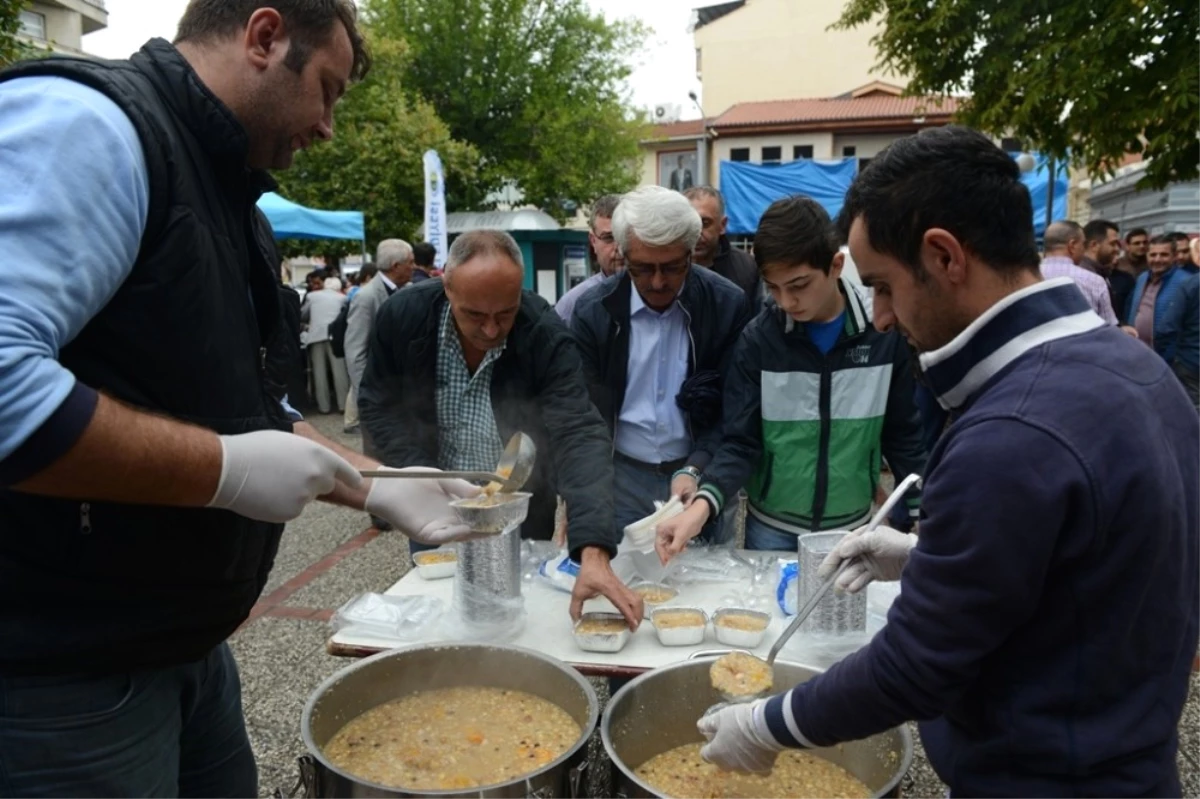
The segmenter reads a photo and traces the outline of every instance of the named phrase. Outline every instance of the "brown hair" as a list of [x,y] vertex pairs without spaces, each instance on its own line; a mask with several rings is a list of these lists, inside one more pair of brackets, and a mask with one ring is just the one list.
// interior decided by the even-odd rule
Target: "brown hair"
[[361,80],[370,69],[371,58],[362,35],[357,26],[357,7],[352,0],[269,0],[190,0],[178,27],[175,42],[210,40],[231,34],[245,27],[253,13],[260,8],[271,6],[281,15],[292,40],[285,61],[290,70],[300,73],[309,61],[313,50],[328,44],[332,37],[335,23],[340,22],[349,36],[353,52],[352,80]]

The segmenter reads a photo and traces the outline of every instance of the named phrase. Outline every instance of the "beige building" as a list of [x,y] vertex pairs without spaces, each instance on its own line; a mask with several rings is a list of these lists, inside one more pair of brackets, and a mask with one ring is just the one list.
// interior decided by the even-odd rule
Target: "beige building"
[[[678,177],[690,175],[693,183],[699,183],[701,173],[712,177],[709,182],[720,188],[720,162],[737,161],[765,164],[782,163],[804,159],[829,160],[858,157],[861,167],[897,138],[949,123],[958,103],[954,98],[904,97],[900,86],[874,82],[832,97],[736,103],[723,114],[708,120],[707,131],[701,119],[654,127],[651,137],[642,142],[643,161],[641,183],[680,188]],[[708,157],[707,170],[700,170],[697,159],[706,149]],[[701,145],[707,133],[707,146]]]
[[26,2],[19,14],[19,38],[36,47],[49,48],[62,53],[79,54],[83,52],[82,45],[82,36],[106,28],[108,24],[108,14],[103,0],[39,0],[35,2]]
[[871,71],[877,59],[870,40],[878,31],[878,25],[868,25],[848,30],[827,30],[840,16],[846,0],[741,0],[696,9],[693,26],[697,76],[702,84],[702,103],[707,116],[720,115],[738,103],[795,98],[831,97],[877,80],[903,85],[895,76]]

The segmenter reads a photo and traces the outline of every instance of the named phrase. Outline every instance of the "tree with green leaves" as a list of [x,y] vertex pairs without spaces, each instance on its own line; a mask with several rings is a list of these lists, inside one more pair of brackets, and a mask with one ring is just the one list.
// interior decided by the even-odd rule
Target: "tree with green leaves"
[[512,182],[519,188],[524,200],[561,219],[570,215],[572,208],[605,193],[625,191],[637,183],[638,142],[645,131],[645,118],[633,110],[623,81],[631,72],[629,61],[641,46],[647,32],[635,21],[609,21],[590,10],[583,0],[365,0],[365,15],[373,29],[409,43],[413,58],[405,82],[411,97],[428,101],[447,124],[454,138],[474,145],[482,157],[481,179],[472,185],[456,187],[447,198],[452,207],[480,207],[486,196]]
[[20,29],[19,14],[24,4],[23,0],[0,0],[0,68],[31,55],[33,50],[18,39],[17,34]]
[[[364,211],[368,244],[372,249],[381,239],[393,237],[412,238],[423,221],[424,183],[422,156],[427,149],[437,149],[443,161],[448,186],[468,185],[474,180],[478,156],[471,146],[455,140],[429,103],[408,97],[402,88],[408,61],[405,43],[373,35],[369,36],[374,65],[364,82],[351,87],[335,110],[334,139],[297,154],[292,168],[276,174],[282,196],[310,207]],[[284,255],[317,254],[332,256],[358,251],[357,242],[286,241],[281,248]]]
[[1197,133],[1200,129],[1198,17],[1196,5],[1172,0],[942,0],[849,0],[836,27],[851,28],[882,17],[883,29],[872,39],[880,54],[880,65],[909,78],[908,90],[915,94],[970,94],[958,116],[962,123],[991,133],[1015,136],[1042,152],[1087,168],[1092,174],[1111,174],[1126,153],[1141,153],[1149,162],[1141,186],[1158,189],[1173,181],[1194,179],[1198,173]]

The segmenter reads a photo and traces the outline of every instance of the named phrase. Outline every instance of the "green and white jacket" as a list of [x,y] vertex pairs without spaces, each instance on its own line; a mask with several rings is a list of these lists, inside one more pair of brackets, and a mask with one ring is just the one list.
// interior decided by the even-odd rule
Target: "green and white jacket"
[[[898,332],[881,333],[874,328],[862,298],[851,284],[841,279],[839,287],[846,299],[845,328],[827,356],[821,353],[801,326],[771,302],[741,333],[724,388],[724,422],[721,445],[703,475],[699,493],[721,510],[726,499],[745,486],[749,500],[749,512],[774,528],[795,533],[852,528],[865,520],[871,509],[883,455],[898,481],[924,468],[927,455],[922,446],[920,420],[914,397],[915,383],[908,346]],[[916,517],[920,493],[914,490],[907,498],[911,516]]]

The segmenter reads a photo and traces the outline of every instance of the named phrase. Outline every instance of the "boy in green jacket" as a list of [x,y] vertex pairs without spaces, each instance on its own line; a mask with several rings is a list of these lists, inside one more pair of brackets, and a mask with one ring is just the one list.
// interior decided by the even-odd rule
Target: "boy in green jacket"
[[[703,474],[697,496],[685,512],[658,526],[657,550],[664,563],[680,551],[744,486],[749,498],[745,545],[747,549],[796,551],[798,534],[827,530],[851,530],[868,520],[879,476],[881,457],[886,459],[897,481],[923,470],[927,455],[923,448],[908,347],[898,332],[880,333],[872,325],[866,305],[854,286],[841,278],[844,259],[832,222],[821,205],[800,195],[774,202],[761,218],[754,242],[754,256],[773,301],[745,328],[738,343],[724,390],[723,442]],[[915,489],[906,499],[911,518],[916,519],[919,494]]]

